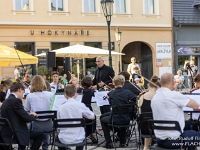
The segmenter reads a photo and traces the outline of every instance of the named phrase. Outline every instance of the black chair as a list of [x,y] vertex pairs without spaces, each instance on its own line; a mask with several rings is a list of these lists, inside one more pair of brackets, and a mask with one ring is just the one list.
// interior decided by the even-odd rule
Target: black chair
[[[139,137],[139,144],[138,142],[139,146],[139,150],[140,148],[141,143],[142,145],[141,138],[151,138],[150,132],[149,134],[145,132],[144,134],[144,130],[148,128],[148,121],[152,119],[153,119],[153,115],[152,112],[145,112],[140,114],[139,113],[138,119],[138,123]],[[147,127],[145,126],[146,124],[147,126]]]
[[[87,122],[87,120],[85,120],[86,130],[87,133],[87,126],[92,126],[92,132],[93,130],[96,138],[96,142],[94,142],[92,141],[91,143],[87,142],[87,144],[91,144],[91,145],[99,143],[98,142],[98,138],[97,134],[98,134],[97,130],[95,129],[94,130],[94,124],[96,124],[96,117],[95,120],[91,120],[91,122]],[[89,135],[86,136],[90,138],[90,136],[94,136],[92,134],[94,133],[92,133]],[[96,125],[95,127],[96,128]],[[92,140],[92,139],[91,138],[91,140]]]
[[[10,123],[9,124],[9,120],[5,118],[0,117],[0,135],[1,133],[0,137],[1,139],[0,141],[0,145],[3,146],[9,147],[9,150],[13,149],[12,148],[12,144],[16,144],[17,143],[15,138],[15,136],[16,138],[15,133]],[[11,134],[7,137],[5,137],[4,132],[5,134],[7,133],[9,132]],[[6,142],[3,142],[2,136],[7,139]]]
[[[175,131],[179,131],[181,135],[182,133],[182,132],[178,121],[172,121],[156,120],[149,120],[149,128],[151,136],[152,138],[153,136],[153,134],[152,134],[154,130],[165,130],[170,131],[168,130]],[[156,144],[154,144],[154,145],[150,147],[150,149],[161,150],[169,150],[166,148],[162,148],[160,147]],[[182,145],[181,143],[181,148],[175,149],[173,150],[180,150],[182,149]],[[167,125],[174,125],[172,126],[166,126]],[[164,124],[165,126],[163,126]]]
[[[46,111],[36,111],[35,113],[39,114],[38,115],[38,119],[52,119],[54,125],[54,123],[57,117],[57,111],[54,111],[48,110]],[[52,129],[53,130],[46,132],[44,132],[44,135],[50,135],[51,149],[53,148],[53,143],[55,136],[55,129],[53,124]],[[51,137],[53,137],[52,141],[51,138]]]
[[[70,128],[83,127],[85,131],[85,120],[82,118],[72,118],[70,119],[59,119],[55,120],[54,126],[56,130],[59,130],[61,128]],[[56,145],[58,147],[62,147],[66,148],[76,146],[76,147],[79,146],[84,146],[85,144],[85,150],[87,150],[87,148],[86,135],[85,138],[83,141],[84,142],[73,144],[62,144],[61,142],[57,141],[54,139],[54,150]]]
[[113,110],[112,108],[111,119],[111,124],[107,124],[113,128],[113,135],[112,133],[115,148],[116,150],[115,137],[114,132],[115,134],[114,128],[125,128],[129,129],[129,127],[134,127],[132,128],[131,129],[131,133],[127,140],[126,144],[127,146],[129,142],[131,137],[133,134],[134,131],[135,133],[136,142],[137,144],[137,139],[136,132],[135,128],[136,122],[132,121],[134,122],[127,124],[119,124],[121,125],[114,124],[113,117],[115,115],[122,114],[126,114],[130,116],[130,115],[135,113],[135,105],[130,104],[126,104],[124,105],[114,106]]

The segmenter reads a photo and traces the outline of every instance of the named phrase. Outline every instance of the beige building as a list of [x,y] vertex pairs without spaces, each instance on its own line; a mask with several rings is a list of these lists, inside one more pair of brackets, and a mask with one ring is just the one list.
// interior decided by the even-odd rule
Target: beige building
[[[3,44],[12,47],[16,44],[18,49],[33,55],[63,47],[76,44],[88,45],[105,49],[108,49],[108,33],[106,19],[103,14],[100,2],[100,0],[9,0],[3,1],[0,1],[1,10],[0,17],[0,44]],[[136,57],[139,64],[141,66],[142,74],[148,78],[150,78],[154,73],[158,75],[165,71],[171,71],[173,67],[173,63],[172,25],[172,4],[171,0],[114,0],[113,9],[113,15],[111,21],[111,40],[114,44],[113,49],[118,52],[117,42],[115,40],[115,30],[117,25],[122,33],[120,45],[120,52],[127,54],[121,58],[121,64],[122,70],[126,70],[132,56]],[[95,67],[95,59],[84,59],[82,65],[84,73],[88,70],[94,71]],[[0,76],[9,76],[13,77],[13,73],[14,67],[10,68],[6,67],[0,67]],[[116,73],[118,73],[118,57],[113,55],[113,67]],[[57,58],[57,66],[62,72],[63,68],[63,58]],[[45,58],[40,58],[39,62],[36,66],[41,65],[45,65]],[[26,66],[32,69],[32,74],[35,74],[35,68],[33,64],[32,66]],[[70,67],[74,65],[75,61],[71,59]],[[106,61],[105,61],[108,65],[108,57],[105,57]]]

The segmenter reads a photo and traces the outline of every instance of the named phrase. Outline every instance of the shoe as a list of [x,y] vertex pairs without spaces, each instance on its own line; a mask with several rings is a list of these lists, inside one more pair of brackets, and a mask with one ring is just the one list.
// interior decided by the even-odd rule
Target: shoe
[[107,149],[111,149],[114,148],[113,145],[112,141],[111,143],[107,143],[106,141],[106,143],[103,147]]
[[90,138],[93,144],[94,142],[94,144],[98,143],[98,140],[92,135],[90,135]]
[[121,148],[125,148],[129,145],[125,144],[120,144],[119,147]]

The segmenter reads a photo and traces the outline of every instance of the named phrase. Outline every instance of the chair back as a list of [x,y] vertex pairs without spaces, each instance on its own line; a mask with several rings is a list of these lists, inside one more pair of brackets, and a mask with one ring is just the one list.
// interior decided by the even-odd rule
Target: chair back
[[13,129],[8,119],[0,117],[0,131],[2,128],[9,127],[13,135],[14,133]]
[[[149,130],[147,130],[148,125],[148,121],[153,119],[153,115],[152,112],[146,112],[139,114],[139,120],[137,121],[139,121],[138,125],[139,133],[147,135],[150,135]],[[152,133],[153,135],[153,130]]]
[[145,113],[141,113],[139,116],[139,121],[141,122],[148,121],[152,119],[153,119],[153,115],[152,112],[143,112]]
[[38,118],[41,119],[51,119],[55,120],[57,117],[57,111],[48,110],[46,111],[35,111],[37,112],[34,112],[38,114]]
[[85,120],[82,118],[73,118],[69,119],[59,119],[55,120],[54,125],[55,128],[68,128],[81,127],[85,127]]
[[178,121],[173,121],[157,120],[149,120],[149,128],[151,131],[158,130],[167,130],[174,131],[178,131],[182,134],[181,128]]

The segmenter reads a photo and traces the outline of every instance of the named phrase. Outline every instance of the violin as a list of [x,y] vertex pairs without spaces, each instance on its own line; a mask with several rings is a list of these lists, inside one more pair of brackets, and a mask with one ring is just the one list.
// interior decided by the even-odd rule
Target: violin
[[186,92],[182,92],[182,94],[192,93],[193,92],[199,89],[200,89],[200,87],[197,87],[193,88]]
[[138,94],[140,95],[136,96],[139,98],[147,92],[144,91]]

